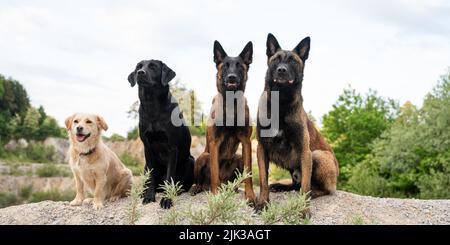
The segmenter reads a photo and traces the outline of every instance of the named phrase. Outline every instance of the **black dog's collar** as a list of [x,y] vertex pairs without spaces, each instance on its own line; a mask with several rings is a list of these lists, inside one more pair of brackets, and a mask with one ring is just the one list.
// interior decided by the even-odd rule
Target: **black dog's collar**
[[78,155],[83,156],[87,156],[95,152],[96,148],[95,147],[91,149],[87,152],[85,153],[81,153]]

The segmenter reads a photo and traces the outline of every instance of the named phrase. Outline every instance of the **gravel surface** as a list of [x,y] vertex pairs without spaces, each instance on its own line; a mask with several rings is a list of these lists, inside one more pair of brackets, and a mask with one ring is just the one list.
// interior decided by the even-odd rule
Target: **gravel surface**
[[[422,200],[410,199],[376,198],[339,191],[334,195],[319,198],[311,201],[311,224],[450,224],[450,200]],[[122,199],[113,203],[106,203],[105,208],[99,211],[94,211],[90,205],[75,207],[70,206],[67,202],[60,202],[46,201],[37,203],[14,206],[0,209],[0,224],[127,224],[127,199]],[[144,206],[138,205],[143,215],[136,224],[158,224],[161,218],[167,211],[159,208],[159,201]],[[182,194],[177,201],[176,208],[182,208],[187,205],[198,206],[205,203],[205,197],[202,193],[194,197],[187,194]],[[284,193],[271,193],[271,201],[280,201],[286,197]],[[260,223],[258,215],[253,215],[256,223]],[[252,208],[243,211],[252,213]]]

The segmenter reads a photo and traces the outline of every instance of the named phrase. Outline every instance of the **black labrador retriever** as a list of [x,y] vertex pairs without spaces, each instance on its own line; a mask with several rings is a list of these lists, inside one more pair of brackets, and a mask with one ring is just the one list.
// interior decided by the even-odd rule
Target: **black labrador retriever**
[[[155,202],[155,193],[163,191],[158,187],[166,181],[173,179],[174,183],[179,182],[182,186],[183,191],[188,191],[193,183],[193,178],[194,158],[190,155],[191,138],[189,128],[185,126],[183,116],[175,99],[171,95],[168,83],[177,75],[167,65],[158,60],[145,60],[138,63],[134,71],[129,75],[128,80],[133,88],[137,82],[139,89],[139,97],[140,101],[139,114],[139,133],[145,149],[145,161],[146,159],[145,171],[151,171],[150,179],[146,184],[146,189],[143,196],[143,203]],[[160,203],[161,207],[166,209],[172,207],[172,200],[166,198],[162,198]]]

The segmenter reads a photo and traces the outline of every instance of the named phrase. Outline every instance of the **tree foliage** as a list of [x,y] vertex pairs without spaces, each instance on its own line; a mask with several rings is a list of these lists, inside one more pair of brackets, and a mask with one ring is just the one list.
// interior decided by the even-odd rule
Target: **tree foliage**
[[[381,196],[416,197],[425,198],[450,198],[450,73],[442,77],[431,93],[425,97],[422,107],[418,109],[410,103],[405,103],[400,110],[400,115],[391,127],[382,134],[373,144],[373,150],[366,159],[353,169],[349,184],[350,189],[360,193]],[[367,186],[368,181],[375,183]]]
[[43,107],[41,106],[37,109],[31,106],[28,95],[25,89],[18,81],[11,79],[6,79],[4,76],[0,75],[0,144],[5,143],[12,138],[22,138],[36,140],[43,140],[49,136],[62,137],[63,135],[63,131],[59,126],[55,119],[47,115]]
[[333,147],[337,158],[340,164],[340,182],[345,184],[350,176],[351,169],[359,162],[363,161],[367,154],[371,152],[370,143],[375,139],[380,136],[382,132],[390,126],[397,114],[398,106],[396,102],[391,99],[386,99],[377,95],[376,91],[370,90],[365,96],[358,93],[353,89],[349,87],[339,97],[332,110],[323,116],[323,127],[322,131]]

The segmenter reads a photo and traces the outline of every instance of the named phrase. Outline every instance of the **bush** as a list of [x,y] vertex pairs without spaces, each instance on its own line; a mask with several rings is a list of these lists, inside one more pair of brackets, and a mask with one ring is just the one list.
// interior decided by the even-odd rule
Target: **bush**
[[379,171],[379,167],[375,160],[374,162],[373,156],[368,156],[366,160],[358,164],[352,169],[352,173],[350,178],[348,182],[347,189],[350,191],[358,193],[362,195],[377,196],[385,196],[388,194],[386,189],[387,187],[387,180],[380,176]]
[[108,140],[115,142],[116,141],[125,141],[125,138],[122,136],[118,134],[114,133],[114,134],[110,136]]
[[144,164],[140,162],[137,158],[133,157],[131,154],[127,153],[123,153],[120,157],[120,159],[124,164],[127,167],[132,171],[133,175],[139,175],[143,172],[144,168]]
[[49,163],[53,162],[56,154],[55,148],[52,146],[46,146],[41,143],[33,143],[35,144],[30,143],[24,150],[25,155],[26,159],[28,159],[35,162],[44,163]]
[[66,177],[71,176],[71,172],[66,168],[57,164],[51,164],[46,164],[40,167],[36,170],[36,175],[40,177]]
[[271,163],[269,167],[269,177],[271,181],[276,181],[284,179],[291,179],[291,175],[290,175],[289,171],[286,170],[272,163]]
[[285,201],[278,203],[272,201],[268,204],[266,209],[261,212],[261,217],[265,224],[274,224],[278,223],[294,225],[303,224],[307,224],[309,221],[309,209],[310,199],[307,194],[299,192],[289,192]]
[[138,207],[138,206],[142,201],[142,196],[144,192],[146,189],[146,183],[149,181],[150,177],[151,171],[144,172],[142,172],[140,177],[137,181],[133,181],[129,194],[127,209],[127,214],[128,222],[130,225],[134,225],[139,219],[141,216],[141,211]]
[[128,131],[127,135],[127,139],[130,140],[134,140],[138,138],[139,136],[139,130],[137,125],[136,127],[135,127],[129,131]]
[[9,206],[16,205],[21,203],[21,200],[14,194],[10,193],[0,192],[0,208],[8,207]]
[[21,187],[19,194],[19,196],[22,200],[26,200],[30,198],[31,195],[33,190],[33,186],[32,185],[29,185]]
[[189,128],[191,135],[198,136],[206,136],[206,132],[207,128],[206,121],[202,121],[200,125],[198,126],[192,126],[194,125],[189,126]]
[[[251,215],[243,213],[243,209],[247,207],[246,201],[239,197],[235,190],[245,179],[252,176],[245,174],[241,174],[239,173],[233,182],[229,182],[220,186],[217,194],[213,195],[209,190],[206,194],[207,198],[207,204],[203,207],[197,207],[193,208],[190,206],[185,209],[178,210],[173,208],[163,216],[161,223],[164,224],[178,224],[182,223],[202,225],[219,224],[242,224],[240,223],[249,224],[251,221]],[[172,189],[176,189],[174,186]]]
[[31,203],[40,202],[45,200],[60,201],[68,201],[72,200],[75,196],[75,192],[70,190],[62,192],[56,189],[52,189],[48,191],[41,191],[32,193],[30,198],[29,201]]

